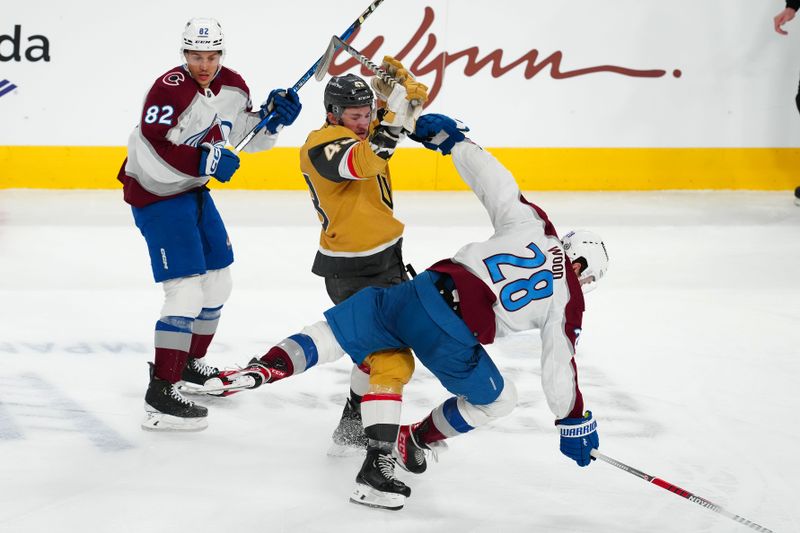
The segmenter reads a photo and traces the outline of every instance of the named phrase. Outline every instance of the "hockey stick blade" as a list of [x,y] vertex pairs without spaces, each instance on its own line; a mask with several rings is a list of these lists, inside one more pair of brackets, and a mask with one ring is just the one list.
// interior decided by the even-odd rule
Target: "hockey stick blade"
[[[374,0],[367,8],[342,34],[340,38],[344,41],[348,40],[352,35],[377,8],[385,0]],[[238,154],[266,125],[274,116],[274,111],[260,121],[232,150]],[[299,91],[305,84],[316,72],[324,58],[320,57],[303,75],[292,87],[295,91]],[[327,65],[325,70],[327,73]]]
[[332,38],[325,53],[324,53],[319,62],[315,72],[314,76],[317,81],[322,81],[327,74],[330,64],[337,49],[336,41]]
[[593,449],[590,453],[593,458],[601,460],[650,483],[654,484],[703,507],[727,517],[754,530],[764,533],[774,533],[773,531],[733,513],[709,501],[679,487],[656,477],[652,476],[618,461]]

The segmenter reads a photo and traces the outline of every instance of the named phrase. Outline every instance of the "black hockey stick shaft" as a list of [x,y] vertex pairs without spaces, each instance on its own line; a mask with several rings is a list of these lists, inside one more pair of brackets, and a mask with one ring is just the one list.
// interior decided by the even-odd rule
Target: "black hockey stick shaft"
[[592,457],[601,460],[648,482],[654,484],[703,507],[723,515],[737,522],[757,531],[764,533],[774,533],[773,531],[757,524],[740,516],[730,512],[719,506],[705,499],[657,477],[652,476],[616,460],[601,453],[596,450],[591,450]]
[[[377,8],[385,0],[374,0],[367,8],[345,31],[339,38],[343,41],[349,39],[352,35]],[[238,154],[255,136],[259,132],[265,127],[268,121],[272,119],[274,115],[274,111],[262,119],[235,147],[234,150]],[[303,75],[292,87],[297,92],[314,74],[320,63],[324,59],[322,55]]]

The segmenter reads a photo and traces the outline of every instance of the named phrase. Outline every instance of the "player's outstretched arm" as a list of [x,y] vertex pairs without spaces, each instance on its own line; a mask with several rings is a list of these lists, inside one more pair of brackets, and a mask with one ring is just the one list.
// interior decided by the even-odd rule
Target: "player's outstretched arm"
[[487,210],[495,229],[512,224],[534,220],[530,206],[522,203],[520,189],[513,175],[490,153],[484,150],[465,136],[469,129],[464,124],[445,115],[435,114],[425,114],[418,119],[415,133],[410,137],[427,148],[448,155],[452,154],[453,160],[460,176],[474,192]]

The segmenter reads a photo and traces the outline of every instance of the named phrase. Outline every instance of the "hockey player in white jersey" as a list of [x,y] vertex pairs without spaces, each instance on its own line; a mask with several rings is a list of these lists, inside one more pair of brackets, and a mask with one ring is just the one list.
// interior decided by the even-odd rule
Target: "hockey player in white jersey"
[[225,49],[224,38],[220,24],[214,19],[194,18],[185,25],[180,48],[183,64],[169,70],[157,78],[146,96],[138,125],[130,135],[127,157],[117,177],[123,184],[125,201],[130,204],[135,222],[147,243],[153,275],[156,282],[163,283],[164,303],[155,326],[155,358],[145,399],[146,418],[142,425],[144,429],[200,430],[207,426],[207,408],[195,404],[180,394],[176,384],[181,380],[201,385],[219,374],[218,369],[204,363],[204,357],[217,328],[223,306],[231,292],[230,266],[233,261],[233,252],[225,227],[206,186],[211,177],[221,182],[228,182],[239,167],[239,156],[225,146],[241,139],[274,109],[274,116],[247,147],[246,151],[262,151],[273,147],[281,128],[292,123],[302,108],[295,91],[272,90],[261,110],[252,111],[249,89],[239,74],[221,64]]
[[[419,118],[413,138],[432,150],[451,155],[459,173],[488,210],[495,232],[488,240],[465,245],[451,258],[438,262],[407,283],[388,288],[366,288],[324,313],[327,320],[317,323],[282,341],[241,372],[241,379],[251,379],[254,387],[304,372],[311,367],[338,359],[346,352],[358,364],[366,355],[382,350],[408,347],[453,396],[431,411],[423,421],[400,428],[396,442],[378,442],[370,438],[367,456],[358,474],[351,502],[390,509],[401,509],[411,489],[394,476],[394,459],[409,472],[422,473],[426,468],[426,452],[443,444],[444,439],[460,435],[509,413],[518,401],[515,387],[496,366],[482,345],[493,343],[495,338],[533,329],[541,330],[541,383],[560,435],[560,450],[582,467],[591,463],[590,451],[600,445],[592,412],[585,411],[574,356],[584,309],[583,292],[593,289],[605,273],[609,262],[602,238],[588,231],[571,232],[560,239],[544,211],[523,197],[512,175],[490,154],[464,136],[465,128],[447,116],[430,114]],[[401,410],[395,401],[374,402],[369,408],[391,410],[399,426]]]

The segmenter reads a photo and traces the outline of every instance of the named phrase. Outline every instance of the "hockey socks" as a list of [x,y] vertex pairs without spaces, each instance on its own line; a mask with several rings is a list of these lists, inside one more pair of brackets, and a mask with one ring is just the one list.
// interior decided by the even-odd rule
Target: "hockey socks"
[[362,399],[361,408],[361,413],[365,434],[370,440],[386,442],[390,443],[389,450],[393,446],[398,434],[402,402],[402,394],[368,392]]
[[291,336],[285,339],[270,349],[260,360],[268,366],[278,363],[286,369],[287,375],[299,374],[316,365],[319,359],[317,347],[312,338],[304,334],[300,333]]
[[465,433],[474,429],[464,418],[459,409],[457,397],[451,397],[442,404],[437,407],[422,421],[414,426],[415,435],[422,444],[429,444]]
[[162,317],[155,325],[155,377],[174,383],[181,381],[181,374],[186,364],[192,337],[192,324],[194,320],[191,318],[175,316]]
[[210,344],[216,332],[221,314],[222,305],[216,308],[203,308],[192,324],[192,336],[189,351],[190,357],[200,359],[205,357]]

